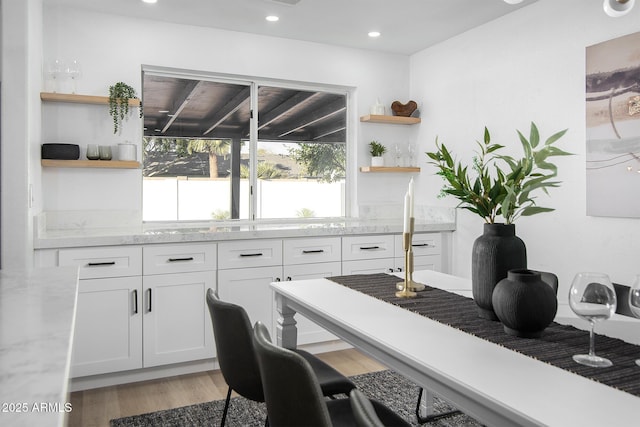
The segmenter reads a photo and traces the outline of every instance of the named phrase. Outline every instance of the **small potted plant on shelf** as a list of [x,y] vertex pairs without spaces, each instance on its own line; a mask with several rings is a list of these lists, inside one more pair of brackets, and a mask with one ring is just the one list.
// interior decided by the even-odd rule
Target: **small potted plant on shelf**
[[370,153],[372,157],[371,160],[371,166],[375,167],[379,167],[384,166],[384,160],[383,155],[386,151],[386,147],[382,144],[374,140],[369,143],[370,149]]
[[[115,135],[121,128],[122,121],[128,117],[129,111],[129,101],[137,98],[136,92],[134,88],[123,82],[119,82],[109,87],[109,114],[113,117],[114,131]],[[140,117],[142,117],[142,107],[140,104]]]

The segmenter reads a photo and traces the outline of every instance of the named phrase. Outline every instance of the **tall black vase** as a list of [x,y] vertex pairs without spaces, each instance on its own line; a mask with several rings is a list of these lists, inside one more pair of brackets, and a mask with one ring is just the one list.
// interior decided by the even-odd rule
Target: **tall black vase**
[[499,281],[507,277],[507,271],[514,269],[527,269],[526,248],[524,242],[515,235],[515,224],[484,224],[483,234],[474,241],[472,256],[472,291],[474,300],[478,307],[478,313],[481,318],[492,320],[499,320],[494,312],[492,302],[492,296],[494,288]]

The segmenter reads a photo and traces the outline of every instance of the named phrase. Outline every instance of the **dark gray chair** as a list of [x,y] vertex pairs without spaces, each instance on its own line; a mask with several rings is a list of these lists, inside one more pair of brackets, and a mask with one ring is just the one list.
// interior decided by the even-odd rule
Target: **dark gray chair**
[[[259,402],[265,402],[259,366],[254,348],[253,332],[249,318],[245,310],[241,306],[220,300],[212,289],[208,289],[206,299],[212,321],[219,365],[224,378],[229,387],[220,425],[224,427],[232,390],[248,399]],[[299,355],[308,362],[316,374],[321,385],[323,396],[330,396],[342,394],[347,395],[355,386],[350,380],[327,364],[311,354],[302,350],[295,350]]]
[[359,389],[353,389],[350,393],[350,402],[356,423],[357,427],[384,427],[384,425],[378,416],[372,403]]
[[[357,422],[349,398],[329,400],[324,398],[317,378],[309,362],[295,352],[272,344],[267,328],[258,321],[254,327],[254,343],[258,357],[270,427],[298,426],[317,427],[342,426],[355,426]],[[380,420],[383,426],[410,426],[407,422],[381,403],[374,401],[370,401],[375,413],[376,418]]]

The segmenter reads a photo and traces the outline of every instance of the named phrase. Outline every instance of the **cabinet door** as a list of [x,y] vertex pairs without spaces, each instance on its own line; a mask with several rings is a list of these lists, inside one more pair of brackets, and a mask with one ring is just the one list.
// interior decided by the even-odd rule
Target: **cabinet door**
[[361,260],[370,259],[378,259],[394,257],[395,238],[394,235],[374,235],[370,236],[355,236],[343,237],[342,242],[342,257],[343,261]]
[[281,279],[282,266],[240,269],[218,270],[218,294],[220,299],[242,306],[247,312],[252,326],[255,322],[260,321],[272,331],[272,326],[274,309],[273,300],[273,294],[269,286],[270,283]]
[[142,296],[141,277],[131,277],[80,280],[75,325],[71,376],[76,377],[142,368]]
[[[284,274],[285,280],[303,280],[336,276],[341,274],[341,262],[332,262],[328,263],[307,264],[284,266]],[[335,336],[300,314],[296,314],[295,319],[297,323],[297,343],[300,345],[328,341],[338,339]]]
[[215,357],[215,349],[211,322],[205,298],[207,289],[216,287],[214,271],[145,276],[143,280],[144,296],[144,335],[144,366],[148,367],[211,358]]
[[380,259],[348,261],[342,262],[342,275],[362,274],[385,273],[389,273],[394,271],[395,262],[394,258],[384,258]]

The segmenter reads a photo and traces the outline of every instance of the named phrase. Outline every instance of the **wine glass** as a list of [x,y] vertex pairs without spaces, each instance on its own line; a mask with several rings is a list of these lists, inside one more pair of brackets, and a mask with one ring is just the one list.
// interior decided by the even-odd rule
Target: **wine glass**
[[59,89],[59,81],[62,75],[65,70],[65,65],[63,60],[58,59],[54,59],[48,63],[47,68],[47,73],[48,77],[52,80],[53,84],[52,91],[56,93]]
[[[640,318],[640,274],[636,276],[635,280],[631,286],[629,293],[629,306],[630,310],[634,315],[636,317]],[[640,359],[636,359],[636,364],[640,366]]]
[[573,280],[569,293],[569,304],[574,313],[583,319],[589,321],[590,325],[590,345],[588,354],[580,354],[572,356],[575,362],[593,367],[607,367],[612,366],[612,362],[605,358],[596,355],[594,349],[594,330],[595,322],[608,319],[615,312],[617,303],[615,290],[608,276],[602,273],[595,273],[583,272],[576,275]]
[[76,94],[77,84],[77,80],[80,76],[81,71],[79,62],[77,60],[73,60],[67,64],[66,71],[67,75],[71,78],[72,82],[72,93]]
[[400,167],[401,166],[402,150],[399,144],[396,143],[394,146],[395,161],[395,165],[396,167]]

